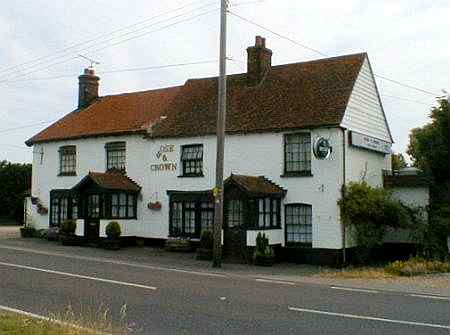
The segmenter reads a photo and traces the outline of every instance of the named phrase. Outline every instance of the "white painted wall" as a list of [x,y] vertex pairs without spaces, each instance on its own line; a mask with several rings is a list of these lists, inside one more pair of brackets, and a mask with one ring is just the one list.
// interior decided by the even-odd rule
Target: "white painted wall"
[[[169,201],[166,191],[171,190],[191,191],[212,189],[215,181],[214,169],[216,144],[215,137],[210,136],[180,139],[144,139],[140,136],[128,136],[124,137],[105,137],[46,143],[35,145],[33,164],[33,196],[37,196],[45,206],[49,207],[49,194],[51,189],[69,189],[81,180],[89,171],[104,172],[106,167],[104,146],[106,142],[123,140],[127,142],[127,174],[142,187],[142,195],[138,201],[138,220],[119,220],[124,236],[136,236],[159,238],[166,238],[168,234],[168,225]],[[313,209],[313,248],[341,248],[341,229],[338,210],[336,202],[340,196],[340,189],[342,182],[342,134],[340,129],[339,128],[312,130],[312,141],[319,136],[329,138],[334,149],[329,159],[317,161],[312,154],[312,177],[281,177],[283,170],[283,133],[277,133],[227,136],[225,158],[225,177],[231,174],[263,175],[288,190],[284,203],[302,203],[311,204]],[[182,144],[202,143],[204,147],[204,177],[196,178],[180,178],[180,149]],[[77,145],[77,176],[69,177],[58,177],[58,148],[64,145]],[[150,171],[150,165],[161,163],[156,154],[162,145],[173,144],[175,151],[167,154],[167,162],[177,163],[177,171]],[[40,228],[48,227],[49,216],[37,215],[34,220]],[[151,201],[160,201],[163,207],[158,211],[148,209],[147,204]],[[284,242],[284,229],[273,236],[273,243]],[[40,146],[44,146],[44,159],[40,165]],[[106,222],[102,222],[101,229],[103,235]],[[284,209],[282,205],[282,222],[284,227]]]

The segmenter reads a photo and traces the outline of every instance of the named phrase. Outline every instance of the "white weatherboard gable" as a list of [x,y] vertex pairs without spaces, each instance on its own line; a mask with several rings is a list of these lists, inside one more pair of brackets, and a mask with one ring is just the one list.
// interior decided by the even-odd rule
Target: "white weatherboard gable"
[[354,86],[342,121],[341,126],[350,130],[382,140],[391,143],[393,142],[389,128],[375,82],[368,58],[366,57],[361,68]]

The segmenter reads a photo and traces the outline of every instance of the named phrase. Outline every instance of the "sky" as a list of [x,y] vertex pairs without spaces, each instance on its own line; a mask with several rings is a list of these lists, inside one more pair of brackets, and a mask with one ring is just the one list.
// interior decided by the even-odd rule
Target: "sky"
[[[98,62],[95,68],[100,77],[100,96],[183,84],[187,79],[218,75],[219,33],[219,0],[182,1],[122,0],[16,0],[3,3],[0,13],[0,33],[2,44],[0,51],[0,158],[15,162],[31,162],[32,149],[25,146],[24,141],[64,115],[76,108],[78,95],[78,75],[91,63],[77,55],[82,55]],[[387,118],[395,141],[393,148],[395,152],[406,152],[410,129],[427,124],[430,109],[444,89],[450,92],[450,45],[448,41],[450,30],[450,1],[387,0],[371,1],[344,0],[338,1],[321,0],[309,1],[287,0],[232,0],[230,6],[231,12],[271,30],[267,31],[230,14],[228,18],[227,55],[231,60],[227,62],[227,73],[246,72],[246,47],[253,45],[256,34],[266,37],[266,44],[273,52],[272,65],[324,58],[320,54],[307,48],[332,56],[367,51],[374,73],[416,88],[412,89],[377,77],[377,83]],[[134,71],[121,71],[128,69],[144,68],[195,62],[203,63]]]

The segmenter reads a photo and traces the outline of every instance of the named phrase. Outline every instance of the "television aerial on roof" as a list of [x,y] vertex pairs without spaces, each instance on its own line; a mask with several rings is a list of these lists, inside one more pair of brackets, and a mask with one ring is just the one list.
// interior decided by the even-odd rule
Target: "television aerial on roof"
[[94,67],[94,65],[98,65],[101,63],[97,61],[96,61],[93,59],[83,55],[79,54],[78,53],[78,57],[82,58],[90,62],[90,64],[89,68],[93,69]]

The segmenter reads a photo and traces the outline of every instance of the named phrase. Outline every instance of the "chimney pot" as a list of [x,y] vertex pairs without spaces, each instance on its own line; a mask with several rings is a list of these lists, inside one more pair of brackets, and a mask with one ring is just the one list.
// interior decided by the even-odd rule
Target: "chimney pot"
[[84,108],[90,105],[94,101],[98,98],[98,93],[99,83],[100,77],[96,76],[93,68],[85,68],[83,74],[79,76],[79,90],[78,109]]

